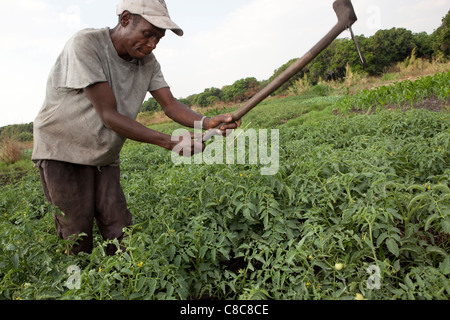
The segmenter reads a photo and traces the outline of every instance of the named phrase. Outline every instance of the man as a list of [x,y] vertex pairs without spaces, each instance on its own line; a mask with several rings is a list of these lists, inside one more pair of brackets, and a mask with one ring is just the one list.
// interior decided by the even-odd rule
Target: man
[[[167,29],[182,37],[183,31],[171,20],[164,0],[121,0],[117,8],[120,23],[114,28],[82,30],[69,40],[51,71],[47,85],[45,101],[34,123],[35,142],[32,159],[40,169],[41,181],[46,199],[60,210],[54,216],[57,232],[63,239],[78,239],[71,249],[71,253],[89,252],[93,249],[92,230],[95,221],[103,238],[122,240],[125,228],[131,225],[132,221],[120,183],[119,154],[126,139],[153,144],[172,151],[181,142],[183,151],[192,150],[188,156],[205,148],[203,141],[189,137],[178,137],[174,142],[171,136],[151,130],[135,121],[147,92],[151,93],[160,104],[168,117],[189,128],[200,122],[203,129],[210,129],[222,124],[221,130],[234,129],[238,126],[228,114],[209,118],[195,112],[174,98],[164,78],[159,64],[152,52],[163,37]],[[110,246],[108,254],[114,254],[115,248]]]

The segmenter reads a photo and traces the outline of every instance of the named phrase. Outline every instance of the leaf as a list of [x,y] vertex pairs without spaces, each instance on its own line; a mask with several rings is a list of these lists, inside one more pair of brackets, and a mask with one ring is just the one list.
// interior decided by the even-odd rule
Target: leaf
[[172,296],[174,291],[174,287],[171,283],[167,283],[167,289],[166,293],[167,297],[171,297]]
[[126,252],[124,252],[122,256],[126,259],[124,260],[127,260],[127,262],[131,262],[131,258],[129,254]]
[[167,252],[168,250],[169,259],[170,261],[174,258],[176,250],[176,249],[175,245],[172,244],[168,247]]
[[5,246],[5,250],[10,251],[14,251],[16,250],[16,246],[12,245],[14,244],[9,243]]
[[435,191],[440,191],[445,194],[446,194],[450,193],[450,188],[447,186],[442,184],[440,185],[434,185],[432,188],[432,189],[435,193]]
[[447,219],[443,221],[441,225],[445,233],[450,234],[450,223],[449,219]]
[[405,277],[405,282],[407,286],[410,290],[414,290],[415,289],[415,285],[409,277],[407,274]]
[[449,275],[450,273],[450,256],[447,256],[444,260],[444,261],[439,264],[439,270],[445,275]]
[[[235,204],[239,203],[240,201],[237,199],[240,198],[242,195],[243,197],[244,192],[241,190],[237,191],[234,195],[233,193],[232,199],[232,202]],[[236,200],[236,203],[235,202]]]
[[276,286],[279,287],[280,285],[280,272],[278,269],[273,276],[273,284],[274,282]]
[[324,263],[320,261],[313,260],[313,263],[311,264],[321,267],[324,271],[328,271],[332,269]]
[[243,213],[244,217],[251,221],[255,221],[254,220],[251,215],[250,209],[246,207],[245,209],[244,207]]
[[394,239],[390,238],[391,239],[386,240],[386,244],[389,251],[397,257],[399,256],[399,248],[396,241]]
[[365,237],[364,242],[365,243],[372,249],[374,249],[374,246],[369,237]]
[[293,193],[291,189],[286,185],[284,185],[284,189],[287,193],[289,198],[289,204],[292,203],[294,196],[293,198]]
[[396,260],[393,265],[395,271],[398,271],[396,272],[400,271],[401,267],[400,264],[400,260]]
[[216,257],[217,253],[216,248],[211,248],[210,252],[211,260],[215,265],[217,261],[216,262]]
[[355,234],[351,237],[356,241],[356,242],[359,246],[361,249],[363,246],[360,238],[361,237]]
[[378,237],[376,242],[376,246],[379,247],[388,236],[389,235],[385,232],[386,233],[383,233]]
[[448,255],[446,251],[439,247],[435,246],[428,246],[426,249],[427,253],[433,253],[441,255],[446,258]]
[[287,264],[293,264],[293,261],[296,256],[297,252],[295,251],[290,251],[288,255],[286,260]]
[[136,291],[140,292],[142,289],[146,281],[146,277],[145,276],[141,276],[139,280],[138,285],[136,287]]
[[123,280],[122,276],[118,273],[116,272],[115,271],[112,275],[113,278],[121,282],[123,281]]
[[257,208],[256,207],[253,203],[249,202],[246,203],[248,204],[246,204],[249,209],[253,212],[257,212]]
[[235,214],[238,214],[240,210],[241,210],[244,205],[244,203],[240,202],[242,203],[236,203],[232,202],[236,205]]
[[181,264],[181,256],[179,255],[178,254],[175,258],[174,263],[175,267],[179,268]]
[[429,195],[427,193],[423,193],[416,196],[409,202],[409,203],[407,207],[409,211],[415,202],[419,202],[418,206],[419,205],[420,205],[422,200],[426,199]]
[[134,292],[136,293],[132,293],[129,297],[130,300],[134,300],[142,297],[143,294],[139,292]]
[[430,227],[432,222],[441,217],[440,216],[438,213],[436,213],[432,215],[428,217],[428,218],[425,224],[425,231],[427,231]]
[[204,247],[203,245],[200,249],[198,254],[199,258],[204,258],[207,250],[209,248],[206,245]]
[[11,260],[15,269],[17,269],[19,265],[19,256],[18,254],[14,254],[14,255],[10,257]]
[[413,185],[412,185],[406,189],[406,191],[417,190],[423,192],[427,191],[426,190],[426,189],[423,185],[415,184]]
[[149,296],[153,296],[156,289],[157,281],[156,279],[151,279],[149,282]]
[[424,287],[425,285],[424,281],[423,280],[420,276],[421,275],[417,274],[415,276],[417,284],[420,287]]
[[122,268],[121,271],[121,272],[129,275],[133,275],[133,273],[130,269],[126,268]]

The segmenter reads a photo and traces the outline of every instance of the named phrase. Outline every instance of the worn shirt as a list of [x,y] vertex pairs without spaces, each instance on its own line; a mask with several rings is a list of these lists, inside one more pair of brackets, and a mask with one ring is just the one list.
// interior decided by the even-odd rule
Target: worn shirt
[[126,139],[113,131],[105,127],[100,117],[82,89],[99,82],[108,82],[116,98],[118,112],[131,119],[136,119],[145,98],[148,92],[154,91],[168,86],[161,71],[160,65],[153,54],[141,60],[126,61],[118,56],[111,39],[109,29],[85,29],[74,35],[67,43],[52,69],[48,78],[45,101],[34,123],[34,147],[32,160],[36,162],[40,160],[55,160],[85,165],[99,166],[118,165],[120,152]]

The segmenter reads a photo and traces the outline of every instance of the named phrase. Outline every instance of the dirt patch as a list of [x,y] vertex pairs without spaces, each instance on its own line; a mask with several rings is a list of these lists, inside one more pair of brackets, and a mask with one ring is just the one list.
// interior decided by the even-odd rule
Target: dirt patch
[[449,112],[450,100],[443,101],[437,98],[430,98],[428,99],[423,100],[425,101],[418,102],[414,104],[414,108],[417,109],[425,109],[436,112],[440,112],[444,111]]
[[26,172],[12,172],[14,173],[0,174],[0,186],[4,186],[10,184],[12,184],[18,181],[24,176],[28,173]]

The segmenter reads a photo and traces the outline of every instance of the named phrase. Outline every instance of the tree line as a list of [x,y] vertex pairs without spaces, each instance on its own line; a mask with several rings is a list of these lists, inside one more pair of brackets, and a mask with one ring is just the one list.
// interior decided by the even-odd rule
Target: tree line
[[23,142],[33,141],[33,122],[25,124],[17,124],[0,127],[0,143],[4,140],[13,138],[16,140]]
[[[450,10],[442,20],[442,25],[430,35],[425,32],[415,33],[404,28],[394,28],[387,30],[379,30],[373,36],[367,37],[361,35],[356,37],[367,62],[367,67],[363,68],[353,40],[347,38],[337,39],[310,64],[274,93],[274,95],[279,95],[284,93],[298,80],[306,76],[313,86],[320,81],[340,80],[345,77],[348,65],[354,73],[365,73],[370,76],[381,75],[386,69],[395,64],[403,61],[414,53],[418,58],[431,60],[435,59],[448,60],[450,56]],[[220,89],[214,87],[205,89],[202,93],[192,95],[179,100],[189,106],[207,107],[220,102],[225,103],[229,102],[238,103],[246,101],[279,75],[299,58],[295,58],[289,61],[276,70],[268,80],[260,81],[253,77],[244,78]],[[155,99],[151,98],[143,103],[142,111],[157,111],[162,109]]]

